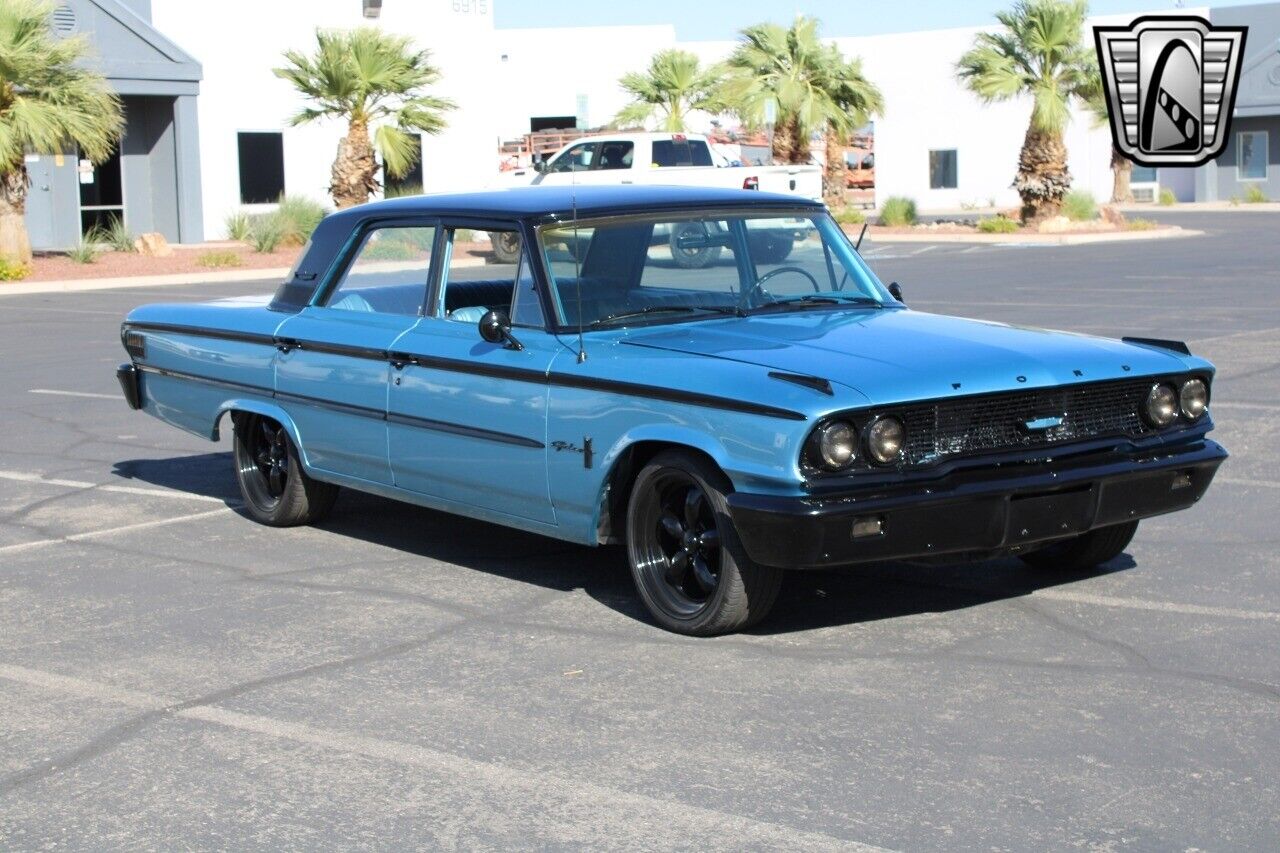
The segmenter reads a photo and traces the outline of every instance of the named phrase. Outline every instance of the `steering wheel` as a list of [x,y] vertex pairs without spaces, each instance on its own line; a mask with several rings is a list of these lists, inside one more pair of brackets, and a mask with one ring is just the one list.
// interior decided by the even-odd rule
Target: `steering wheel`
[[778,275],[789,272],[798,274],[808,279],[812,286],[815,293],[821,292],[821,287],[817,279],[807,271],[795,266],[781,266],[760,276],[752,286],[749,296],[753,297],[758,292],[771,299],[773,298],[772,294],[763,286],[765,282]]

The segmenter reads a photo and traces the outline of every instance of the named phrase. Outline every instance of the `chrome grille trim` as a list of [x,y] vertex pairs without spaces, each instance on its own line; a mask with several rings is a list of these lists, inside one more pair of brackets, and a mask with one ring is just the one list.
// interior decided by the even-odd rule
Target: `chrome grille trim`
[[[917,467],[968,455],[1052,446],[1113,435],[1139,437],[1156,432],[1140,417],[1142,403],[1156,378],[1147,378],[1046,388],[887,407],[886,412],[902,418],[908,434],[901,465]],[[1023,423],[1045,417],[1062,417],[1062,424],[1038,431],[1025,429]]]

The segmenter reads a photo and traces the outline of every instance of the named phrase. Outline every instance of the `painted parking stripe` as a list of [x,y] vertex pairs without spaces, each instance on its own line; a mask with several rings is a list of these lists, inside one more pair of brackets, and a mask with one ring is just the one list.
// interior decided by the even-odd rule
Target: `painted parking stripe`
[[1249,487],[1256,487],[1276,489],[1280,487],[1280,482],[1272,480],[1261,480],[1244,478],[1226,477],[1217,477],[1214,482]]
[[29,389],[28,393],[44,395],[53,395],[95,399],[119,400],[123,399],[120,394],[109,394],[48,389]]
[[1211,405],[1212,409],[1222,409],[1220,408],[1275,412],[1280,412],[1280,405],[1275,405],[1252,403],[1222,401],[1214,400]]
[[0,547],[0,554],[5,554],[26,551],[59,544],[76,542],[115,535],[128,532],[197,520],[223,514],[231,511],[233,507],[225,506],[218,509],[176,517],[147,521],[119,527],[68,535],[63,537],[19,543]]
[[1280,612],[1242,609],[1150,600],[1094,594],[1081,591],[1058,589],[1045,589],[1030,593],[1033,598],[1098,606],[1191,615],[1221,617],[1259,621],[1280,622]]
[[57,478],[47,478],[40,475],[9,471],[0,471],[0,479],[37,485],[62,487],[67,488],[154,497],[174,498],[215,503],[225,503],[221,498],[174,490],[97,483]]
[[345,732],[202,704],[185,706],[177,697],[154,695],[109,684],[12,665],[0,664],[0,679],[75,698],[108,702],[147,712],[166,712],[172,717],[196,721],[245,733],[418,769],[447,778],[467,780],[519,800],[553,791],[572,801],[575,807],[566,813],[604,812],[619,815],[634,815],[636,820],[660,825],[714,827],[726,836],[751,840],[747,846],[776,847],[780,849],[839,849],[872,853],[883,848],[695,804],[650,796],[572,777],[549,774],[477,759],[420,745]]

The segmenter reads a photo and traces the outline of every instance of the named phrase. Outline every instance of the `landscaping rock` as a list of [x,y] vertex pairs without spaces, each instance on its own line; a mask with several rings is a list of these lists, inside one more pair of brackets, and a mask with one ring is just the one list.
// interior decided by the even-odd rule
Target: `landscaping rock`
[[173,250],[163,235],[157,232],[150,232],[140,235],[134,242],[134,248],[138,253],[148,257],[168,257],[173,254]]
[[1099,213],[1102,220],[1107,223],[1118,228],[1124,228],[1127,224],[1127,220],[1121,211],[1115,205],[1104,205],[1099,208]]
[[1075,230],[1075,226],[1069,218],[1065,216],[1060,215],[1044,220],[1038,227],[1039,233],[1064,233]]

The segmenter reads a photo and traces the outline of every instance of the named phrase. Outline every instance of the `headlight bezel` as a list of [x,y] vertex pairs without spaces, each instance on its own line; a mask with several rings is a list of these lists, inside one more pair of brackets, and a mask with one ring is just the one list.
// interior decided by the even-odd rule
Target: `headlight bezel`
[[[844,472],[855,466],[860,460],[859,449],[859,431],[855,422],[847,418],[837,416],[822,421],[811,432],[806,442],[804,457],[806,466],[817,472],[827,474]],[[849,450],[849,457],[841,462],[831,454],[826,442],[830,437],[842,430],[846,431]]]

